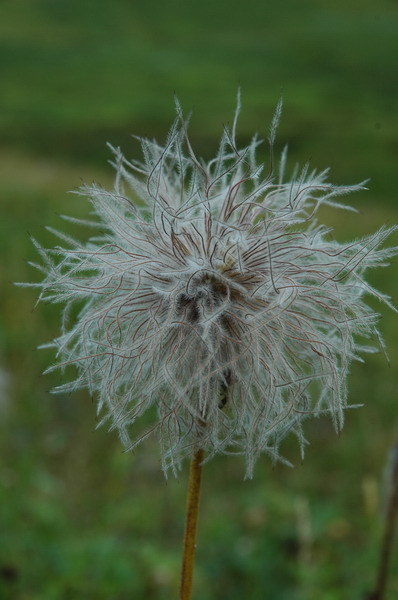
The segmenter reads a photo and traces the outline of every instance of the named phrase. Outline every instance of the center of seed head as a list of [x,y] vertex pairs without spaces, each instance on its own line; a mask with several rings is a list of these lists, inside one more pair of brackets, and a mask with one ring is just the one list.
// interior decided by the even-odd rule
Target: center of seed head
[[178,296],[177,303],[177,314],[189,323],[194,324],[198,322],[200,317],[200,313],[196,296],[192,296],[182,293]]
[[217,277],[211,274],[205,274],[191,284],[192,293],[184,292],[180,293],[177,299],[177,311],[178,315],[188,322],[194,324],[198,322],[202,311],[211,311],[222,304],[227,298],[229,294],[229,290],[227,284],[217,279]]

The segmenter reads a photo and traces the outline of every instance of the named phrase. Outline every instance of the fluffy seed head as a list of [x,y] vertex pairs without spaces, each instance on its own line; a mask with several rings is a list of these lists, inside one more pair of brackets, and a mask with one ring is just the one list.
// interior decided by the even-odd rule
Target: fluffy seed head
[[[383,228],[368,237],[344,245],[335,241],[327,228],[317,223],[316,214],[321,205],[339,206],[338,197],[364,185],[338,187],[326,182],[326,172],[310,172],[307,167],[285,180],[286,151],[276,168],[271,150],[282,105],[278,106],[269,134],[270,158],[266,166],[256,163],[257,138],[240,150],[235,139],[239,102],[232,128],[224,131],[217,155],[208,164],[195,156],[187,136],[187,125],[177,104],[177,118],[163,147],[155,141],[141,140],[144,162],[129,161],[114,148],[116,175],[114,190],[108,191],[99,186],[84,187],[78,192],[90,198],[96,218],[83,224],[99,228],[96,234],[84,244],[56,231],[64,245],[48,250],[36,245],[43,258],[40,299],[64,303],[62,335],[52,343],[57,349],[58,363],[49,369],[72,364],[77,366],[77,379],[56,389],[58,393],[87,387],[98,399],[99,410],[119,432],[125,447],[132,448],[153,432],[159,437],[163,470],[176,469],[195,446],[204,448],[208,459],[221,451],[244,454],[249,477],[256,459],[263,452],[279,459],[279,443],[288,432],[295,432],[303,449],[302,421],[307,416],[329,413],[340,430],[347,401],[346,381],[350,362],[373,349],[366,344],[366,337],[380,337],[376,329],[377,314],[363,302],[364,294],[372,294],[389,304],[389,299],[372,288],[363,278],[367,267],[382,266],[398,249],[379,247],[394,228]],[[152,427],[132,443],[129,433],[132,424],[152,406],[156,412]],[[81,310],[71,324],[68,317],[76,301]]]

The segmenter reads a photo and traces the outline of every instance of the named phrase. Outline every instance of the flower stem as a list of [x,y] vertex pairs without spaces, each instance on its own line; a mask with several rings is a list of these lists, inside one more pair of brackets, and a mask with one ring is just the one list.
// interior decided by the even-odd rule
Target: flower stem
[[183,549],[180,591],[180,600],[191,600],[192,594],[192,584],[196,545],[196,538],[200,493],[203,453],[202,448],[194,451],[191,461],[189,474],[187,502]]
[[376,585],[374,591],[369,595],[368,600],[382,600],[385,598],[388,576],[388,570],[390,563],[397,520],[398,512],[398,443],[392,449],[392,460],[391,487],[386,516],[384,532],[382,541]]

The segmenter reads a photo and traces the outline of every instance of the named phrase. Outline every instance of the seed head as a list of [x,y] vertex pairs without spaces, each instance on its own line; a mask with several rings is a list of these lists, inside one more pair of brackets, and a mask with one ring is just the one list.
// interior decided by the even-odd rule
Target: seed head
[[[193,448],[203,447],[208,459],[218,453],[240,453],[246,457],[247,475],[251,477],[255,461],[262,452],[279,459],[279,444],[288,432],[295,432],[303,449],[302,421],[309,415],[330,414],[338,431],[342,426],[347,400],[346,378],[351,361],[374,349],[366,343],[367,338],[380,338],[376,328],[377,315],[364,301],[365,294],[374,295],[391,306],[388,298],[371,287],[363,278],[367,267],[386,265],[388,258],[397,253],[397,248],[379,249],[394,228],[384,228],[362,239],[344,245],[334,240],[329,229],[317,223],[317,210],[324,205],[350,209],[337,201],[341,195],[363,188],[363,184],[338,187],[326,182],[326,172],[309,172],[308,166],[285,180],[286,150],[276,169],[272,150],[281,108],[279,104],[269,132],[270,157],[268,165],[257,164],[256,153],[259,142],[256,136],[246,148],[238,149],[236,135],[239,101],[232,127],[224,130],[217,155],[207,163],[195,156],[187,136],[187,124],[177,103],[177,118],[163,147],[155,141],[141,140],[144,162],[129,161],[114,147],[116,178],[112,192],[97,185],[81,188],[78,193],[90,198],[95,216],[94,221],[80,221],[98,228],[98,234],[83,243],[55,231],[64,244],[53,249],[38,248],[44,260],[40,299],[64,303],[62,335],[50,344],[57,348],[57,364],[49,369],[76,364],[77,379],[55,389],[58,393],[87,387],[98,399],[98,409],[130,450],[152,432],[159,437],[163,470],[176,469]],[[153,407],[153,426],[135,441],[130,441],[131,424]],[[70,324],[68,317],[75,302],[81,309]]]

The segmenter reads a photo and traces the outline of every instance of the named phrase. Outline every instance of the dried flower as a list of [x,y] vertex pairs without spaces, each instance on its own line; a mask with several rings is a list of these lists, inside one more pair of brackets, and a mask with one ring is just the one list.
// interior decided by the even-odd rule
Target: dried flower
[[[193,447],[205,449],[207,460],[218,452],[245,454],[249,477],[256,459],[263,451],[278,459],[280,440],[292,430],[304,448],[301,423],[309,415],[331,414],[337,430],[342,427],[347,400],[346,380],[350,363],[362,353],[375,350],[363,342],[376,334],[377,314],[362,301],[365,294],[374,295],[391,306],[388,298],[372,288],[363,278],[366,268],[385,265],[398,248],[379,249],[395,227],[383,228],[366,238],[346,244],[335,242],[328,229],[316,222],[317,211],[323,204],[351,209],[335,199],[349,192],[363,189],[363,184],[340,187],[326,182],[327,171],[309,173],[308,166],[285,182],[286,150],[275,173],[272,149],[281,108],[279,104],[270,129],[270,161],[267,174],[256,161],[257,138],[240,151],[235,143],[239,101],[232,128],[224,131],[217,156],[207,164],[194,156],[178,103],[176,121],[164,146],[142,139],[144,163],[130,162],[115,148],[116,181],[112,192],[94,184],[77,192],[90,198],[97,219],[91,222],[68,219],[101,228],[102,232],[84,244],[56,231],[66,245],[47,250],[36,244],[44,262],[44,280],[39,284],[42,300],[65,303],[62,335],[51,344],[57,348],[58,363],[49,370],[74,363],[79,371],[76,380],[56,388],[58,393],[87,387],[98,399],[99,412],[105,408],[112,428],[117,428],[123,442],[129,450],[154,431],[159,436],[163,469],[176,469]],[[151,429],[132,442],[129,435],[130,425],[153,406],[158,413]],[[74,303],[80,304],[80,311],[70,326],[68,316]]]

